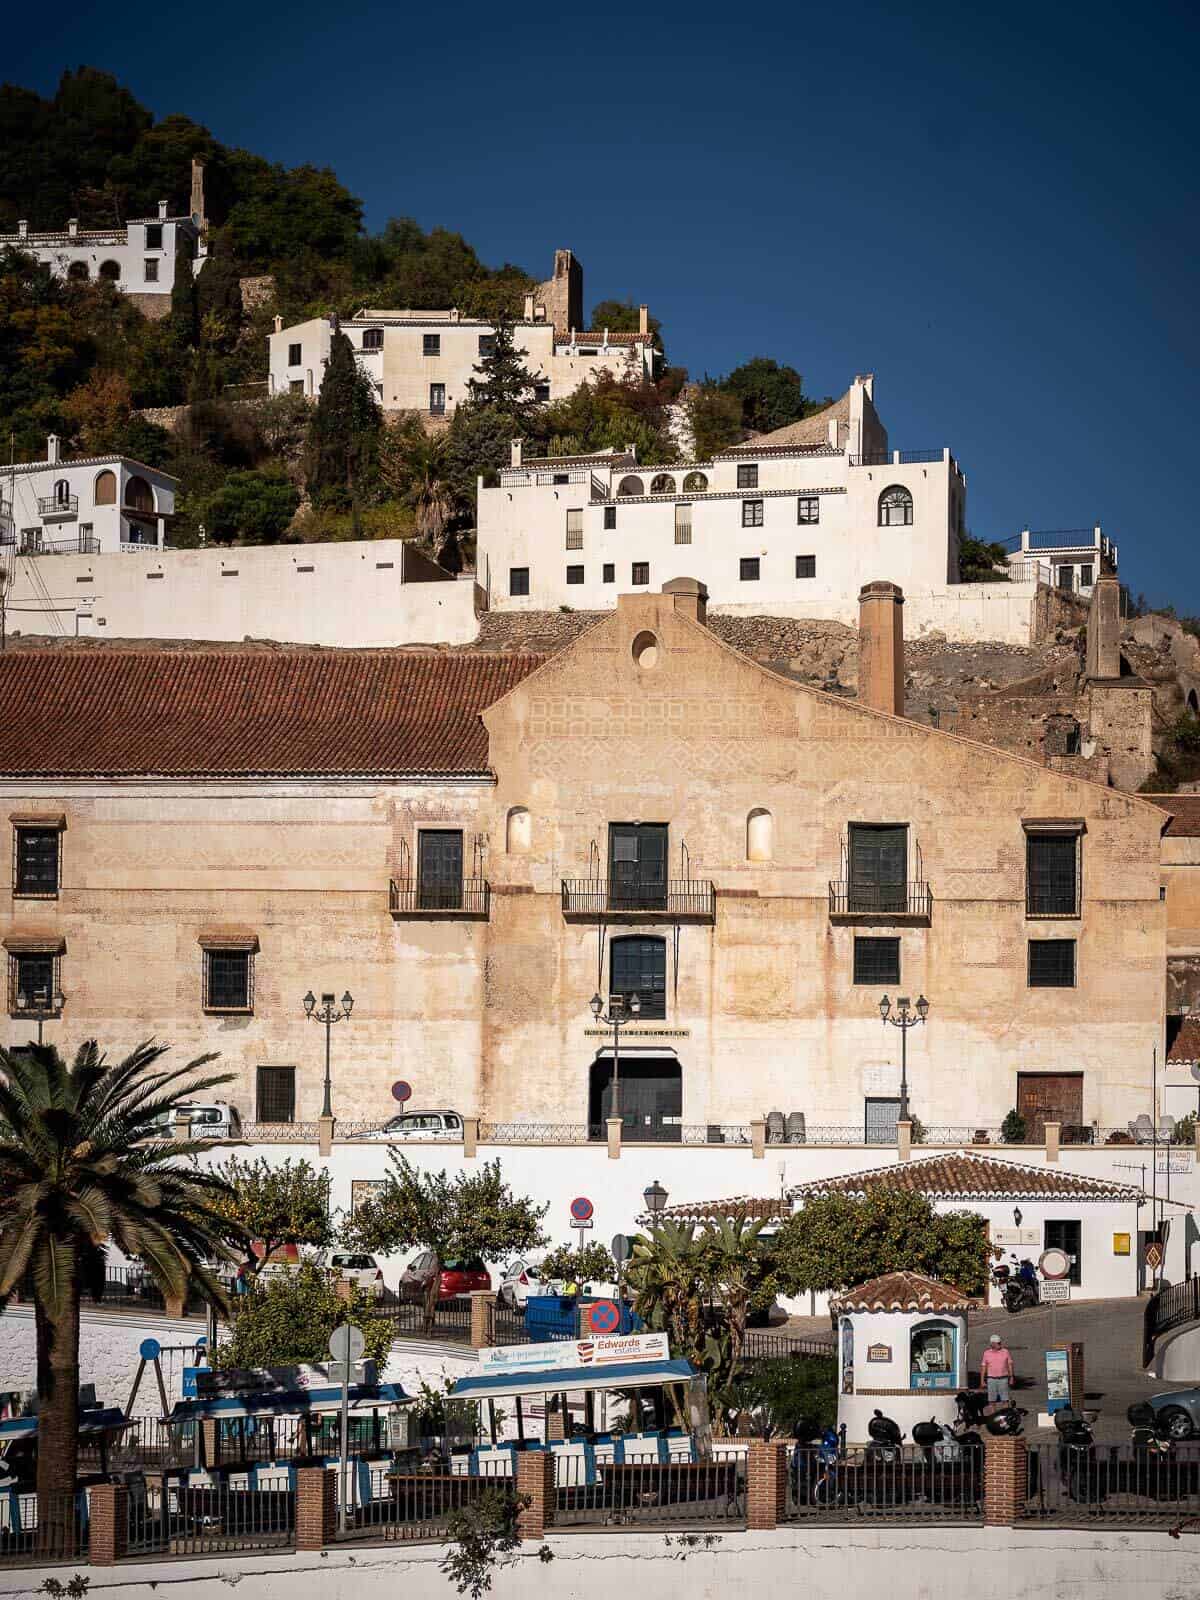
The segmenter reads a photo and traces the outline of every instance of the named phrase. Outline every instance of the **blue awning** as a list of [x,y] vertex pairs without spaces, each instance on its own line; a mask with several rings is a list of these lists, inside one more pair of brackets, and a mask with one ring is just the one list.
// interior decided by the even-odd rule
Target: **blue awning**
[[597,1367],[551,1368],[472,1375],[456,1380],[450,1398],[467,1400],[586,1391],[605,1391],[658,1386],[689,1381],[696,1375],[690,1363],[682,1359],[620,1363]]
[[[106,1432],[118,1432],[130,1426],[130,1421],[119,1408],[107,1407],[90,1411],[83,1411],[79,1414],[78,1431],[80,1435],[93,1435]],[[38,1428],[38,1418],[36,1414],[31,1416],[12,1418],[0,1422],[0,1446],[4,1441],[36,1435]]]
[[[341,1406],[341,1386],[334,1385],[308,1390],[274,1391],[178,1401],[166,1420],[172,1424],[200,1420],[233,1420],[246,1417],[268,1418],[337,1413]],[[412,1399],[398,1384],[385,1383],[374,1386],[351,1385],[349,1395],[349,1412],[359,1414],[408,1402]]]

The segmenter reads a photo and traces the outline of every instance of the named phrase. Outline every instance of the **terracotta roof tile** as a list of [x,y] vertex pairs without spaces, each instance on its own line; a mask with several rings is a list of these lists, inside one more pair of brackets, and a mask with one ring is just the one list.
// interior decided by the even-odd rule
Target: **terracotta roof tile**
[[794,1186],[787,1192],[791,1199],[838,1193],[858,1195],[883,1187],[922,1193],[935,1198],[1009,1198],[1070,1197],[1078,1199],[1139,1199],[1142,1192],[1139,1188],[1056,1169],[1037,1167],[961,1151],[947,1153]]
[[1183,1021],[1179,1031],[1167,1054],[1167,1064],[1190,1065],[1200,1062],[1200,1016],[1186,1016]]
[[164,652],[13,652],[0,656],[0,701],[9,711],[0,722],[0,773],[8,776],[135,775],[340,775],[485,773],[488,738],[479,714],[547,659],[535,654],[464,654],[394,651]]
[[1138,796],[1173,814],[1164,831],[1167,837],[1200,837],[1200,794],[1166,794],[1145,793]]
[[962,1311],[978,1306],[981,1302],[965,1294],[952,1284],[909,1271],[895,1271],[831,1297],[829,1304],[831,1312],[858,1311]]
[[[700,1223],[714,1221],[749,1219],[782,1220],[792,1214],[791,1204],[779,1198],[763,1198],[743,1196],[711,1201],[679,1204],[665,1208],[661,1215],[675,1221]],[[648,1213],[638,1220],[645,1223],[652,1221],[652,1214]]]

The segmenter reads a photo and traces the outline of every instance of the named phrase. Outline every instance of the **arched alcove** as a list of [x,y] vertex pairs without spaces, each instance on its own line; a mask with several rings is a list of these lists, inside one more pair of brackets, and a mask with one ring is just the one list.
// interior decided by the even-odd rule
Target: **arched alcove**
[[754,808],[748,813],[746,827],[746,859],[750,862],[765,862],[773,859],[774,851],[774,821],[772,813],[764,808]]
[[506,827],[506,851],[510,854],[527,854],[531,847],[531,817],[528,809],[522,806],[514,806],[507,812]]

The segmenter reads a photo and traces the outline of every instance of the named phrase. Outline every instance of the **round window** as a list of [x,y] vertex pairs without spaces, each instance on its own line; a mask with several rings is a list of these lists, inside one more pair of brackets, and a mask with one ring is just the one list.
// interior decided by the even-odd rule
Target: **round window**
[[644,631],[638,634],[633,641],[632,650],[633,659],[639,668],[650,669],[657,665],[659,654],[659,642],[654,632]]

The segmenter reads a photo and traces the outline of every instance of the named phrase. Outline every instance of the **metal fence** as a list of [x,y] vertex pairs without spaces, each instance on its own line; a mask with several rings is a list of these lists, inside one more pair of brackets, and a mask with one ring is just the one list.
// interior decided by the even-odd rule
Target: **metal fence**
[[832,1337],[827,1340],[816,1337],[805,1337],[779,1332],[751,1328],[746,1331],[743,1348],[744,1360],[774,1359],[793,1357],[834,1357],[835,1347]]
[[789,1463],[787,1518],[813,1522],[877,1519],[909,1524],[920,1522],[980,1522],[983,1516],[984,1451],[903,1446],[886,1456],[867,1451],[855,1451],[840,1457],[818,1446],[797,1445]]
[[490,1304],[488,1328],[489,1343],[495,1346],[531,1342],[523,1310],[497,1301]]
[[370,1473],[370,1497],[353,1508],[343,1537],[351,1539],[380,1539],[404,1542],[445,1539],[450,1518],[457,1512],[473,1504],[484,1494],[497,1488],[496,1479],[453,1474],[399,1473],[381,1470]]
[[481,1121],[478,1132],[479,1142],[493,1144],[586,1144],[589,1139],[589,1126],[585,1124],[537,1124],[524,1122],[504,1123]]
[[279,1475],[281,1485],[232,1488],[226,1484],[185,1484],[164,1478],[155,1483],[131,1484],[129,1496],[128,1547],[130,1554],[160,1552],[184,1555],[295,1547],[295,1491],[286,1486],[285,1469]]
[[11,1490],[0,1497],[0,1565],[40,1565],[77,1559],[86,1560],[88,1545],[88,1515],[86,1495],[69,1493],[50,1496],[44,1506],[45,1516],[40,1518],[38,1497],[34,1492],[20,1493]]
[[469,1296],[447,1298],[438,1301],[431,1322],[427,1317],[426,1309],[423,1302],[401,1300],[386,1292],[377,1303],[374,1309],[376,1313],[392,1321],[397,1335],[469,1343],[471,1331],[471,1302]]
[[1028,1492],[1022,1519],[1067,1526],[1098,1523],[1172,1527],[1200,1516],[1200,1443],[1174,1445],[1168,1450],[1141,1449],[1128,1443],[1081,1446],[1052,1443],[1031,1443],[1028,1453]]
[[740,1460],[596,1462],[583,1454],[554,1456],[556,1494],[555,1527],[592,1526],[744,1524],[746,1513],[745,1465]]
[[[124,1474],[205,1467],[238,1468],[278,1462],[290,1462],[337,1455],[340,1449],[340,1422],[337,1413],[294,1417],[239,1418],[212,1422],[204,1433],[194,1421],[170,1423],[154,1417],[135,1417],[102,1454],[96,1445],[85,1446],[80,1453],[80,1470]],[[363,1415],[348,1418],[348,1442],[351,1455],[383,1454],[387,1447],[387,1424],[383,1417]]]
[[753,1140],[749,1124],[721,1124],[710,1123],[701,1125],[683,1125],[681,1131],[683,1145],[726,1145],[749,1146]]

